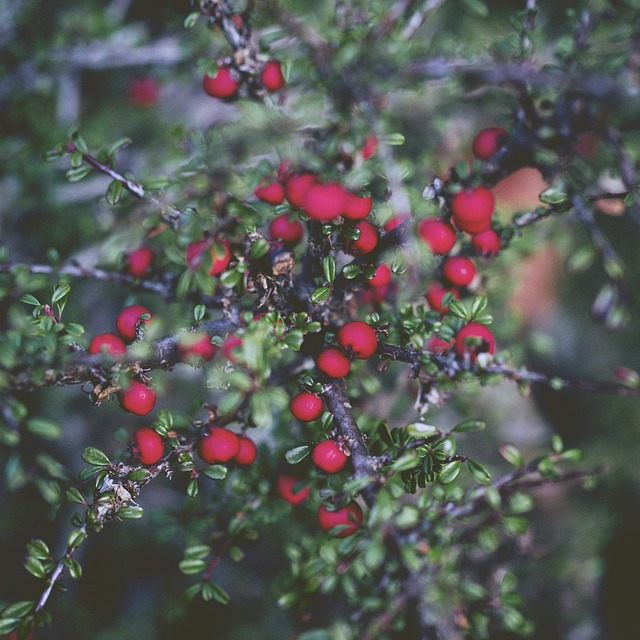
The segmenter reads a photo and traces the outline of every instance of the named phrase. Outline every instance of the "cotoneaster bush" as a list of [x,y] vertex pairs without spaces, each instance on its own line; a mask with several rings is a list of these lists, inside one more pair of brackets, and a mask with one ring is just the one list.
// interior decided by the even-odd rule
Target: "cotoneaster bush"
[[[68,584],[83,590],[84,550],[114,529],[150,525],[144,546],[170,558],[161,568],[172,586],[158,619],[186,624],[201,605],[210,621],[225,618],[218,607],[247,609],[246,584],[260,583],[260,597],[283,621],[277,636],[316,640],[525,637],[534,633],[536,611],[519,593],[515,572],[533,558],[526,545],[536,488],[597,479],[601,462],[579,465],[580,452],[554,435],[543,448],[491,423],[491,386],[513,384],[524,396],[536,389],[638,395],[640,378],[631,367],[620,367],[613,382],[526,368],[524,325],[517,326],[511,291],[522,277],[531,313],[565,302],[537,284],[537,272],[518,276],[517,268],[544,245],[574,252],[566,264],[574,273],[593,264],[591,314],[610,331],[629,326],[636,299],[611,232],[637,236],[637,121],[632,118],[638,86],[629,28],[638,11],[617,6],[566,13],[564,38],[544,30],[554,10],[528,1],[502,21],[489,3],[340,2],[309,8],[293,2],[256,3],[201,0],[184,16],[185,40],[174,23],[166,28],[180,41],[179,55],[160,37],[151,44],[163,63],[134,48],[145,64],[169,65],[161,91],[146,100],[123,91],[127,109],[170,111],[173,125],[152,127],[154,148],[138,154],[124,115],[104,125],[78,109],[76,126],[49,143],[54,199],[86,185],[96,210],[49,227],[48,244],[65,228],[67,245],[47,246],[46,258],[25,260],[18,245],[9,242],[0,262],[3,339],[0,349],[0,459],[11,491],[34,488],[64,534],[32,532],[23,557],[31,582],[2,606],[0,633],[46,634],[55,627]],[[81,25],[62,9],[64,37],[94,39],[95,57],[74,53],[66,73],[91,72],[119,34],[117,12],[94,8],[96,21]],[[537,202],[514,212],[497,196],[521,169],[535,169],[542,183]],[[19,144],[0,147],[15,167]],[[617,216],[603,219],[604,203],[617,206]],[[245,613],[232,619],[238,630],[251,623]],[[245,638],[271,632],[258,622]],[[146,495],[163,495],[144,512]],[[585,154],[584,135],[599,141]],[[54,62],[71,54],[56,48]],[[62,438],[69,450],[46,442]]]

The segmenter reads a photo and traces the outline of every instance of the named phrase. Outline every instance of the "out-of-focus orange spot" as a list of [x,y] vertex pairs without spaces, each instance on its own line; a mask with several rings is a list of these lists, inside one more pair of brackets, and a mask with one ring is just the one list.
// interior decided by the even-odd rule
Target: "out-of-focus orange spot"
[[626,208],[623,199],[614,198],[616,199],[608,198],[602,198],[595,201],[595,204],[599,211],[605,214],[615,216],[619,216],[623,214]]
[[517,211],[526,211],[542,205],[538,199],[539,194],[548,187],[538,169],[526,167],[518,170],[498,183],[493,189],[496,200],[496,208],[498,215],[503,214],[511,215]]

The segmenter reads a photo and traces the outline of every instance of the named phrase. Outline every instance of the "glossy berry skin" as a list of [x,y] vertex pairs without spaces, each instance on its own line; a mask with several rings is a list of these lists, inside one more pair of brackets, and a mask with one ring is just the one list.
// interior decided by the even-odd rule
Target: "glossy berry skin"
[[199,441],[197,449],[198,453],[202,460],[208,464],[223,463],[227,462],[239,454],[241,445],[239,436],[233,432],[223,427],[211,427],[205,436]]
[[203,90],[210,96],[223,99],[228,99],[234,96],[238,90],[240,83],[238,78],[236,72],[227,66],[220,66],[214,76],[206,74],[203,79]]
[[189,332],[182,336],[178,344],[178,349],[182,361],[197,364],[203,361],[210,361],[215,355],[216,351],[216,347],[211,343],[211,339],[209,335],[203,332]]
[[315,182],[308,190],[305,197],[303,207],[311,219],[323,221],[331,220],[340,216],[344,209],[347,197],[347,193],[343,187],[337,183],[319,183]]
[[448,310],[448,306],[442,307],[444,296],[448,293],[452,293],[456,299],[459,299],[459,295],[458,291],[452,288],[446,288],[435,282],[434,284],[430,285],[426,292],[425,297],[431,309],[444,313]]
[[332,347],[328,347],[319,354],[316,361],[317,367],[328,376],[334,378],[340,378],[345,376],[349,373],[351,366],[351,362],[339,349]]
[[208,272],[209,275],[214,276],[218,275],[226,269],[231,260],[231,255],[229,242],[225,239],[212,245],[210,241],[204,240],[191,243],[187,246],[185,254],[187,264],[189,268],[194,271],[198,270],[204,251],[210,247],[211,261],[211,265]]
[[118,336],[112,333],[101,333],[93,337],[88,347],[88,352],[91,354],[103,353],[107,355],[116,356],[126,354],[126,345]]
[[162,437],[153,429],[146,427],[141,427],[134,432],[132,438],[131,449],[134,457],[145,465],[152,465],[158,462],[161,458],[164,452],[164,445]]
[[470,234],[476,234],[482,232],[490,227],[495,206],[495,199],[493,194],[487,187],[479,186],[473,189],[465,189],[459,192],[451,200],[452,220],[457,228]]
[[377,152],[378,144],[378,140],[375,135],[371,135],[366,138],[361,151],[362,159],[366,160],[372,157]]
[[497,152],[500,148],[504,146],[509,135],[505,129],[498,127],[491,127],[482,130],[474,137],[472,144],[472,151],[474,156],[481,160],[487,160]]
[[354,226],[360,231],[360,237],[356,240],[349,240],[348,245],[351,254],[358,255],[370,253],[377,245],[379,237],[377,229],[373,224],[363,219]]
[[297,244],[302,238],[304,234],[304,225],[298,220],[291,220],[287,214],[280,214],[273,219],[269,226],[269,236],[272,240],[281,241],[284,245],[291,246]]
[[300,482],[300,479],[296,477],[285,475],[279,475],[277,482],[277,492],[286,501],[293,505],[297,505],[303,503],[309,496],[311,489],[308,485],[295,492],[293,487]]
[[259,199],[275,206],[282,204],[284,200],[284,186],[278,182],[273,182],[271,183],[262,183],[254,190],[254,195]]
[[347,192],[345,204],[342,213],[343,217],[355,220],[361,220],[367,217],[372,212],[372,198],[369,196],[360,196],[351,192]]
[[476,254],[485,257],[491,257],[496,255],[500,252],[501,242],[500,237],[494,229],[490,228],[472,236],[471,242]]
[[131,275],[135,277],[143,277],[149,270],[155,258],[155,252],[150,247],[143,245],[127,254],[126,259],[126,271]]
[[312,460],[317,467],[326,473],[333,474],[340,472],[347,464],[348,458],[333,440],[325,440],[318,443],[314,448],[312,454]]
[[357,502],[352,501],[345,507],[341,509],[329,510],[324,504],[320,506],[318,513],[318,521],[322,530],[326,532],[339,525],[346,525],[339,532],[333,535],[339,538],[343,538],[353,535],[360,527],[363,521],[363,513],[361,508]]
[[269,60],[264,66],[261,73],[261,79],[266,90],[270,92],[275,92],[281,89],[285,84],[285,80],[282,71],[281,63],[277,60]]
[[[130,305],[122,310],[118,315],[115,322],[116,328],[118,333],[124,342],[129,343],[133,342],[136,337],[136,326],[144,324],[148,327],[153,318],[153,314],[146,308],[140,305]],[[147,315],[150,317],[147,320],[139,319],[141,315]]]
[[452,249],[456,241],[457,237],[455,229],[448,223],[438,218],[428,218],[420,222],[418,226],[418,234],[434,254],[446,254]]
[[378,345],[377,335],[374,329],[370,325],[363,321],[353,321],[342,326],[337,333],[337,341],[343,349],[359,359],[366,359],[372,357],[376,352]]
[[234,350],[242,345],[243,341],[241,337],[234,334],[228,334],[224,340],[221,349],[222,353],[226,359],[233,363],[237,363],[236,355],[234,352]]
[[285,183],[285,196],[287,200],[293,207],[302,208],[308,191],[317,181],[315,174],[307,172],[288,176]]
[[121,406],[124,410],[134,414],[142,416],[146,415],[152,411],[155,405],[156,399],[156,394],[153,388],[137,380],[131,380],[126,388],[119,391],[119,397]]
[[289,407],[292,414],[299,420],[303,422],[311,422],[321,417],[324,407],[322,399],[313,393],[302,391],[296,395],[291,399]]
[[246,436],[239,436],[239,451],[232,459],[237,463],[243,465],[249,465],[256,461],[257,455],[257,447],[253,440]]
[[445,279],[452,284],[458,286],[467,286],[472,282],[476,275],[477,270],[474,263],[471,259],[461,256],[452,256],[444,260],[442,267],[442,272]]
[[373,277],[367,281],[370,286],[375,287],[379,287],[386,286],[391,280],[392,274],[390,269],[387,265],[383,263],[378,266],[375,273]]
[[[484,353],[494,354],[496,345],[492,331],[486,325],[475,322],[470,322],[459,330],[456,336],[455,346],[457,354],[462,356],[468,353],[474,361],[479,353]],[[476,346],[472,346],[466,343],[467,338],[477,338],[481,339],[481,343]]]

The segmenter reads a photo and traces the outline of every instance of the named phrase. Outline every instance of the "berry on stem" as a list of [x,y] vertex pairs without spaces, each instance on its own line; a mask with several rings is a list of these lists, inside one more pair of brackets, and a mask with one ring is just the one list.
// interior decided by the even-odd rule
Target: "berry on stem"
[[218,275],[226,269],[231,260],[231,255],[229,242],[225,238],[221,241],[213,244],[207,240],[203,240],[190,243],[187,247],[185,254],[187,265],[193,271],[197,271],[203,258],[203,254],[210,246],[211,265],[208,271],[209,275],[213,276]]
[[445,254],[449,252],[455,244],[457,237],[456,231],[450,224],[439,218],[432,217],[421,221],[418,226],[418,232],[420,236],[434,254]]
[[126,257],[126,269],[129,274],[135,277],[142,277],[148,272],[155,258],[155,252],[151,247],[144,245],[129,252]]
[[240,81],[236,70],[224,65],[219,67],[214,76],[205,73],[203,80],[203,89],[210,96],[223,99],[229,99],[235,95],[240,85]]
[[[138,328],[142,328],[142,326],[148,327],[152,320],[153,315],[146,307],[139,305],[130,305],[122,310],[118,315],[115,322],[116,328],[118,333],[124,342],[130,343],[136,340]],[[150,316],[147,318],[141,318],[141,316]]]
[[275,217],[271,222],[269,226],[269,235],[272,240],[279,241],[288,246],[297,244],[302,238],[304,234],[304,225],[298,220],[291,220],[287,214],[282,214]]
[[120,390],[119,397],[121,406],[124,410],[137,415],[144,416],[151,412],[155,405],[156,399],[156,393],[152,387],[137,380],[131,380],[125,389]]
[[304,200],[303,207],[311,219],[326,221],[334,219],[341,215],[344,209],[347,198],[347,193],[343,186],[337,183],[324,183],[314,182],[307,191]]
[[304,204],[307,193],[311,187],[316,183],[317,179],[315,174],[308,172],[288,175],[285,184],[285,196],[287,200],[293,207],[302,208]]
[[284,188],[282,184],[278,182],[273,182],[269,183],[261,181],[260,185],[254,190],[254,195],[259,199],[275,206],[282,204],[284,200]]
[[468,353],[474,361],[479,353],[484,353],[494,354],[495,350],[496,344],[493,334],[487,325],[476,322],[470,322],[459,330],[457,334],[455,343],[456,351],[461,357]]
[[334,533],[335,537],[342,538],[353,535],[361,526],[364,518],[362,510],[359,504],[352,500],[346,507],[338,509],[331,510],[322,504],[318,511],[318,521],[321,528],[326,532],[330,531],[334,527],[342,525],[341,531]]
[[257,459],[257,448],[255,442],[247,436],[239,436],[239,443],[240,447],[238,453],[233,458],[234,461],[242,465],[250,465]]
[[378,138],[374,135],[370,135],[366,138],[361,151],[362,159],[366,160],[370,158],[377,152],[378,144]]
[[120,337],[112,333],[101,333],[93,337],[88,346],[88,352],[91,354],[103,353],[114,356],[126,354],[126,346]]
[[241,445],[239,436],[230,430],[223,427],[210,427],[207,433],[200,440],[197,448],[199,456],[208,464],[221,463],[227,462],[239,454]]
[[506,144],[509,135],[505,129],[498,127],[490,127],[480,131],[474,138],[472,144],[472,151],[474,156],[481,160],[487,160],[492,156],[502,147]]
[[153,429],[149,427],[142,427],[134,431],[132,438],[131,449],[133,456],[145,465],[151,465],[157,463],[161,458],[164,452],[164,443],[162,437]]
[[199,364],[205,361],[209,361],[215,356],[216,348],[211,342],[210,336],[204,332],[190,332],[181,336],[178,344],[178,348],[182,360],[191,364]]
[[473,235],[471,241],[476,254],[486,257],[491,257],[496,255],[500,252],[501,242],[500,237],[494,229],[490,228],[482,232]]
[[281,89],[285,84],[285,80],[283,75],[280,61],[276,60],[270,60],[265,63],[261,73],[261,79],[266,90],[270,92],[275,92]]
[[328,347],[321,352],[316,359],[316,363],[319,369],[328,376],[334,378],[340,378],[345,376],[349,373],[351,366],[350,360],[338,349],[334,347]]
[[360,237],[356,240],[349,240],[347,244],[349,249],[352,254],[357,255],[369,253],[376,247],[379,237],[377,229],[374,225],[366,220],[362,220],[355,225],[354,227],[360,231]]
[[453,288],[446,288],[437,283],[433,283],[428,288],[425,297],[431,309],[444,313],[448,310],[448,306],[443,307],[443,298],[448,293],[452,293],[456,299],[459,299],[459,294],[457,290]]
[[296,395],[291,399],[289,407],[292,414],[299,420],[303,422],[310,422],[316,420],[322,415],[324,406],[321,398],[311,392],[302,391]]
[[348,353],[359,359],[367,359],[373,356],[376,352],[378,345],[377,335],[374,329],[370,325],[363,321],[352,321],[342,326],[337,333],[337,340],[340,346]]
[[452,284],[458,286],[467,286],[472,282],[476,275],[477,271],[474,262],[470,259],[463,256],[454,256],[445,259],[442,266],[442,272],[445,279]]
[[375,287],[381,287],[387,285],[391,280],[392,274],[390,269],[387,264],[382,263],[378,266],[375,272],[374,276],[367,281],[370,286]]
[[334,474],[339,472],[346,466],[348,459],[347,455],[339,448],[335,441],[330,439],[319,442],[314,448],[312,454],[312,460],[317,467],[323,471],[330,474]]
[[298,505],[305,501],[309,496],[311,489],[309,486],[304,486],[297,491],[293,491],[295,486],[302,481],[298,478],[293,476],[283,475],[279,475],[277,482],[277,492],[286,501],[293,505]]
[[470,234],[477,234],[489,228],[491,224],[492,217],[495,207],[495,199],[493,194],[490,190],[483,186],[479,186],[473,189],[465,189],[459,192],[452,198],[451,207],[453,214],[452,218],[453,222],[457,228]]
[[344,217],[354,220],[360,220],[365,218],[372,212],[372,200],[371,196],[360,196],[352,192],[347,192],[346,201],[342,214]]

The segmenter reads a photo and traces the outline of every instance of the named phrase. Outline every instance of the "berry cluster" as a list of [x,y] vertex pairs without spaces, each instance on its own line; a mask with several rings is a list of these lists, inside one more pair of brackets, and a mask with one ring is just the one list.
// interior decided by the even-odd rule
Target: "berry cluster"
[[[219,99],[228,100],[236,98],[243,83],[251,77],[246,70],[242,70],[228,62],[219,65],[213,73],[206,73],[203,78],[203,89],[208,95]],[[258,74],[262,87],[268,92],[277,92],[285,86],[285,80],[280,61],[273,59],[265,62]]]

